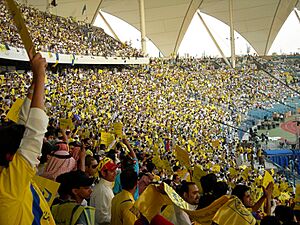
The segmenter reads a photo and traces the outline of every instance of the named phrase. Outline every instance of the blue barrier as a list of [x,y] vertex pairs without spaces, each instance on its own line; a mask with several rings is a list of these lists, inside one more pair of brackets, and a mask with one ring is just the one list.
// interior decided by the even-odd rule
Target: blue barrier
[[273,117],[273,113],[279,113],[283,114],[290,111],[295,114],[297,106],[298,107],[300,107],[300,98],[298,97],[288,97],[284,103],[282,104],[278,103],[274,104],[272,108],[262,109],[258,108],[254,108],[248,111],[247,116],[248,114],[249,119],[242,121],[242,122],[239,128],[242,129],[238,131],[238,136],[240,140],[241,140],[244,134],[246,133],[241,130],[247,131],[256,124],[258,123],[258,120],[264,120],[265,118],[269,119]]
[[295,169],[299,175],[300,173],[300,150],[281,149],[277,149],[275,150],[264,150],[264,154],[268,159],[274,163],[275,163],[284,168],[288,166],[289,166],[289,162],[291,159],[294,163],[297,158],[298,162],[295,166]]

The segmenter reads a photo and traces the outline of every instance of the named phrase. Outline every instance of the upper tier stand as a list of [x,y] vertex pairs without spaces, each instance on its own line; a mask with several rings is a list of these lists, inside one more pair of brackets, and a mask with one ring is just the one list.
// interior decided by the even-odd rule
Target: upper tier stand
[[[75,55],[75,59],[74,63],[73,62],[73,55],[65,54],[58,54],[58,59],[59,57],[58,63],[61,64],[86,64],[86,65],[91,64],[95,65],[98,64],[125,64],[123,65],[130,64],[149,64],[149,58],[147,57],[109,57],[95,56]],[[10,51],[3,48],[1,48],[0,53],[0,58],[9,60],[22,61],[29,61],[27,54],[25,49],[21,48],[10,47]],[[46,59],[48,63],[56,63],[57,59],[57,57],[56,53],[41,52],[42,56]]]

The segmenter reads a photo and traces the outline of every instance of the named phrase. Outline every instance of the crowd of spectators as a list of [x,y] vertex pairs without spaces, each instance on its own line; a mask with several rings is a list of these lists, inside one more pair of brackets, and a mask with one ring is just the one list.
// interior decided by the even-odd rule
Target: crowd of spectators
[[[20,7],[30,34],[32,38],[37,50],[47,52],[63,54],[85,55],[111,57],[143,57],[142,53],[138,50],[130,46],[127,42],[123,43],[106,34],[103,29],[84,22],[76,21],[73,17],[66,18],[54,15],[47,12],[43,12],[31,7],[21,5]],[[23,48],[22,42],[4,0],[0,0],[0,19],[1,43],[7,46]]]
[[[265,215],[274,215],[276,204],[290,207],[294,205],[293,201],[295,189],[282,174],[269,171],[273,176],[274,184],[261,188],[265,172],[261,147],[252,143],[244,143],[238,139],[237,130],[233,127],[238,127],[242,119],[247,117],[247,111],[254,107],[270,107],[279,100],[284,100],[295,95],[292,91],[257,69],[257,61],[264,64],[268,63],[265,59],[248,57],[239,58],[236,70],[228,68],[217,59],[174,58],[170,59],[153,58],[149,65],[113,68],[95,67],[59,67],[48,71],[45,87],[45,109],[50,118],[49,125],[44,140],[39,174],[49,179],[56,180],[62,183],[56,205],[71,199],[77,202],[71,204],[73,208],[78,204],[84,205],[82,212],[93,211],[87,205],[96,207],[96,224],[118,224],[118,219],[110,216],[123,214],[132,225],[137,218],[128,210],[150,183],[165,182],[172,186],[185,201],[200,208],[204,208],[223,195],[229,193],[233,189],[233,194],[240,198],[244,205],[251,208],[256,219],[260,221],[263,217],[261,204],[267,199],[269,209],[264,210]],[[6,116],[16,99],[25,97],[29,82],[32,78],[32,71],[12,71],[1,74],[1,126],[10,124]],[[191,224],[188,215],[175,208],[175,218],[167,218],[175,224]],[[113,134],[109,143],[102,138],[107,132],[114,133],[113,125],[122,122],[124,136]],[[177,145],[188,152],[190,165],[180,160],[174,153]],[[286,77],[280,66],[271,68],[276,77],[285,81]],[[194,183],[190,182],[197,167],[206,175]],[[58,218],[64,214],[59,211],[68,209],[69,204],[53,208],[54,217]],[[73,127],[61,129],[59,120],[68,118],[72,120]],[[93,194],[88,186],[92,185],[88,177],[97,177]],[[63,184],[78,175],[79,184]],[[297,80],[293,78],[289,84],[299,91]],[[129,201],[123,207],[119,207],[121,199]],[[85,171],[85,175],[72,173],[77,170]],[[123,195],[113,199],[120,191]],[[78,221],[84,220],[80,213]],[[118,168],[117,164],[121,164],[122,172]],[[260,166],[253,166],[257,160]],[[124,171],[126,178],[121,178]]]

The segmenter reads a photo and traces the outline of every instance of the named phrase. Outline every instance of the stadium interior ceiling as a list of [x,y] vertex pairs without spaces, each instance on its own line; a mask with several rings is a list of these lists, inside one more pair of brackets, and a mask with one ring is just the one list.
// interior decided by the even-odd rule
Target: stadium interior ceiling
[[[144,0],[146,36],[157,46],[164,55],[169,55],[177,51],[191,21],[198,9],[202,12],[214,17],[227,24],[230,25],[229,6],[229,0],[148,0]],[[299,0],[233,0],[232,8],[234,29],[238,32],[249,42],[259,55],[266,55],[280,29],[289,15],[295,7],[299,9],[300,5]],[[72,16],[78,20],[85,21],[93,24],[100,10],[115,16],[125,21],[139,30],[140,30],[140,11],[139,0],[59,0],[53,1],[58,5],[50,7],[52,0],[19,0],[19,2],[35,7],[43,11],[49,11],[54,14],[66,17]]]

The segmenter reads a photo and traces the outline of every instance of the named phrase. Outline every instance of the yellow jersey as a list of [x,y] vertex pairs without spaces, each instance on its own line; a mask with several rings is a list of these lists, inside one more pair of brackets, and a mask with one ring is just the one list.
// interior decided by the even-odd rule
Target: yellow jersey
[[111,225],[130,225],[134,224],[137,219],[137,217],[129,210],[133,205],[135,201],[131,193],[124,189],[119,193],[112,199],[111,218]]
[[7,168],[0,167],[0,225],[55,225],[50,209],[46,201],[38,187],[32,181],[36,171],[26,159],[18,152],[17,152]]

